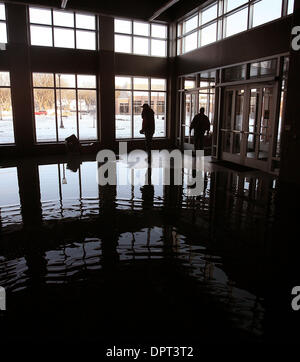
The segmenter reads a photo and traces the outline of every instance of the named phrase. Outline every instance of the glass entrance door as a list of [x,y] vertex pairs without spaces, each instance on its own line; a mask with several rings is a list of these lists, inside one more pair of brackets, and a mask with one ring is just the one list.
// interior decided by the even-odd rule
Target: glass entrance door
[[237,163],[262,170],[267,170],[272,156],[272,142],[274,129],[275,111],[275,85],[264,85],[247,85],[234,88],[227,88],[224,92],[224,109],[221,127],[222,159],[228,161]]

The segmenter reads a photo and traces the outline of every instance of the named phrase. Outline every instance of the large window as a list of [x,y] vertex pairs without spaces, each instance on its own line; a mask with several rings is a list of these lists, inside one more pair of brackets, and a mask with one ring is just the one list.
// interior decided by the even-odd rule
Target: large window
[[97,140],[97,105],[96,76],[91,75],[58,74],[48,73],[33,73],[35,123],[36,129],[36,142],[49,142],[64,141],[66,137],[74,134],[81,140]]
[[6,20],[5,5],[2,3],[0,3],[0,43],[7,43],[7,37]]
[[177,28],[177,54],[180,55],[211,43],[247,30],[290,14],[293,12],[294,0],[218,0],[205,7],[200,8],[197,12],[186,19],[179,22]]
[[155,113],[155,132],[154,137],[165,137],[166,133],[166,80],[164,79],[140,77],[125,77],[117,76],[115,79],[115,105],[116,127],[116,138],[138,138],[145,137],[139,133],[142,127],[142,120],[141,116],[142,110],[142,105],[145,103],[149,104]]
[[30,27],[31,45],[70,48],[84,49],[91,50],[96,50],[96,17],[92,15],[81,14],[72,12],[52,10],[53,9],[43,9],[31,7],[29,9]]
[[152,24],[143,22],[119,19],[115,19],[115,51],[123,53],[131,53],[139,55],[144,55],[166,57],[167,55],[167,26],[160,24]]
[[14,133],[13,118],[11,98],[10,79],[9,72],[0,72],[0,144],[10,144],[15,142]]

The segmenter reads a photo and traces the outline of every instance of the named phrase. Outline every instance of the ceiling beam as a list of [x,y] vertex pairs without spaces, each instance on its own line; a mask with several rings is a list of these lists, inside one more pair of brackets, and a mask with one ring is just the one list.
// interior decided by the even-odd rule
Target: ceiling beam
[[64,9],[65,9],[67,4],[68,0],[62,0],[61,4],[61,8]]
[[156,11],[149,19],[149,21],[153,21],[154,20],[167,10],[180,0],[169,0],[166,4]]

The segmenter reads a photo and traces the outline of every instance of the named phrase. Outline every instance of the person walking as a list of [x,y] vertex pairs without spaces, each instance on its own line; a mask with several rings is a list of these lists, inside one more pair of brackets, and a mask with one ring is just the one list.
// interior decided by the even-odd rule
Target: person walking
[[143,104],[142,109],[143,107],[142,114],[142,120],[143,118],[142,127],[140,133],[145,135],[146,145],[146,150],[149,155],[151,152],[152,140],[155,129],[154,111],[152,110],[148,104]]
[[208,136],[209,135],[210,127],[210,122],[208,118],[205,114],[204,115],[205,110],[202,106],[202,108],[200,108],[200,113],[196,114],[191,123],[190,128],[190,134],[193,129],[194,129],[194,147],[195,151],[198,149],[203,150],[204,148],[204,136],[206,131]]

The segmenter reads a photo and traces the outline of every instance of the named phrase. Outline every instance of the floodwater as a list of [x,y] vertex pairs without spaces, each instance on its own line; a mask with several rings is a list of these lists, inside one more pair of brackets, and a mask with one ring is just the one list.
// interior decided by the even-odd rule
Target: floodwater
[[[0,314],[2,334],[8,339],[23,338],[62,339],[95,338],[112,342],[138,340],[146,343],[157,340],[207,342],[260,342],[272,339],[276,333],[273,329],[273,313],[277,315],[272,304],[271,284],[275,283],[272,262],[276,195],[277,183],[275,178],[255,171],[229,169],[210,163],[208,158],[205,163],[201,193],[198,197],[189,196],[187,185],[188,174],[185,169],[182,185],[159,185],[166,171],[163,167],[130,171],[134,185],[99,186],[97,182],[97,163],[92,160],[66,159],[38,160],[23,160],[17,163],[7,161],[0,170],[0,285],[6,289],[8,309]],[[116,170],[119,180],[125,166],[118,160]],[[150,179],[158,182],[145,184]]]

